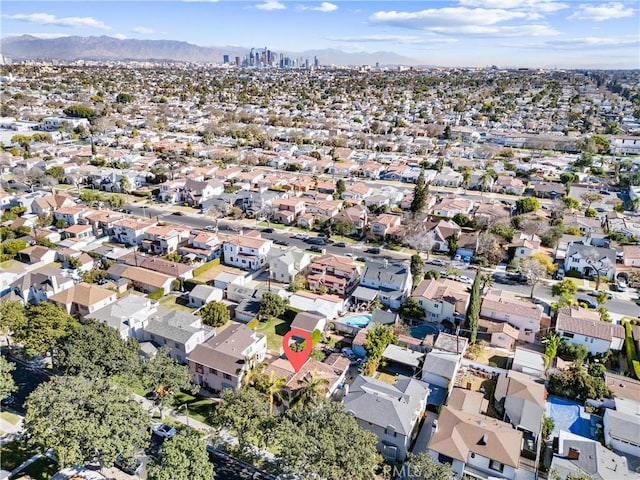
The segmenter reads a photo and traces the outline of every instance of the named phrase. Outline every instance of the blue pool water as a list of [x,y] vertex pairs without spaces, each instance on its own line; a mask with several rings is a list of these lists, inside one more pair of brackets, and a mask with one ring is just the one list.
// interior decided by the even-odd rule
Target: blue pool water
[[366,327],[370,322],[372,317],[371,314],[360,314],[352,316],[342,319],[341,322],[350,326],[362,328]]
[[439,329],[435,326],[426,324],[411,327],[410,332],[412,337],[420,340],[424,339],[426,335],[430,334],[434,334],[434,335],[439,333]]
[[579,403],[563,398],[550,395],[547,400],[548,416],[554,419],[554,428],[553,435],[557,436],[560,430],[570,431],[571,433],[588,438],[595,439],[591,434],[590,422],[588,414],[583,413],[583,407]]

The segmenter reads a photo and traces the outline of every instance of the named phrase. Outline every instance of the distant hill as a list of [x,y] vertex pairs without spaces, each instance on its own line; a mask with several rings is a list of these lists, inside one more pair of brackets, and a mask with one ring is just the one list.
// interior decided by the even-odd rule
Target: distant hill
[[[236,56],[242,57],[249,52],[250,48],[232,47],[204,47],[181,41],[161,40],[119,39],[107,36],[70,36],[55,38],[40,38],[28,35],[5,37],[0,40],[0,51],[4,57],[14,60],[44,59],[51,60],[114,60],[212,62],[222,62],[223,55],[227,54],[232,58]],[[293,58],[302,57],[312,62],[315,56],[322,65],[374,65],[378,63],[382,65],[413,65],[418,63],[413,59],[390,52],[381,52],[369,53],[363,52],[351,53],[333,49],[298,52],[285,53]]]

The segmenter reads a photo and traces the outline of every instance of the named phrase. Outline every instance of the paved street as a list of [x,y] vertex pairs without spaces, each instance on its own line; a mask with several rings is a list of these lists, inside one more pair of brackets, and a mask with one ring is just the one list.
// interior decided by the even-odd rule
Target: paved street
[[[29,366],[27,363],[10,355],[6,355],[8,359],[16,364],[16,369],[11,373],[18,388],[14,395],[15,399],[11,407],[21,414],[25,414],[24,403],[29,395],[42,383],[49,379],[49,375],[40,369]],[[3,355],[5,353],[3,348]]]

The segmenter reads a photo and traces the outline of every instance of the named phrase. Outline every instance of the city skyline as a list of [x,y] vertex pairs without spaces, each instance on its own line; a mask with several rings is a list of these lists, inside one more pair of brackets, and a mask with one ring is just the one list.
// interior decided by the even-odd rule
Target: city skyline
[[[235,46],[247,48],[267,46],[277,52],[294,52],[332,48],[348,52],[390,51],[413,59],[419,64],[477,67],[493,65],[553,68],[640,68],[640,17],[636,2],[619,1],[489,0],[470,0],[414,2],[319,2],[264,0],[260,1],[192,1],[170,1],[4,2],[1,20],[3,36],[27,34],[44,37],[71,35],[105,35],[122,38],[186,41],[201,46]],[[322,64],[330,63],[330,59],[321,59]]]

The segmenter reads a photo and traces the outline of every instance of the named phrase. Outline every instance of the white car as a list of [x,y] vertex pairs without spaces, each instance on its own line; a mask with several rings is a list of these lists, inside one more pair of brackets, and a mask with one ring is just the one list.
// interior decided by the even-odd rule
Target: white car
[[165,424],[156,424],[153,428],[153,433],[161,437],[169,439],[176,435],[177,432],[175,428],[169,425]]
[[293,235],[290,237],[296,239],[305,240],[309,238],[310,237],[306,234],[302,233],[297,233]]
[[466,276],[460,276],[456,278],[459,279],[457,280],[463,283],[468,284],[474,283],[470,280],[472,279]]

